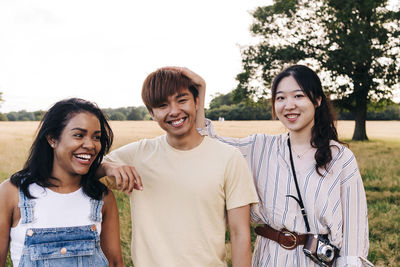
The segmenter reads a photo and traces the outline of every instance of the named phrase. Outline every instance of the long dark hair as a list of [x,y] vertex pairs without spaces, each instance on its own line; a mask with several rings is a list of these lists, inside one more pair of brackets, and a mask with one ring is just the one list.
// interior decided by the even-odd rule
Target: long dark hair
[[96,177],[95,173],[100,164],[104,156],[109,150],[112,144],[113,138],[113,133],[109,125],[105,116],[96,104],[82,99],[74,98],[70,98],[58,102],[51,107],[46,113],[42,119],[38,129],[36,137],[31,147],[29,155],[22,170],[12,175],[10,179],[11,183],[19,187],[28,198],[34,198],[30,193],[28,188],[30,184],[35,183],[43,187],[48,187],[55,186],[50,180],[53,166],[53,150],[49,144],[47,139],[48,135],[57,140],[58,140],[63,130],[71,118],[82,112],[87,112],[96,116],[100,122],[101,130],[101,138],[100,136],[101,149],[96,158],[90,167],[88,173],[82,176],[81,185],[84,193],[90,197],[97,200],[101,199],[103,194],[108,192],[107,187],[100,182]]
[[[294,65],[280,72],[275,78],[272,85],[272,96],[271,100],[272,102],[273,114],[276,115],[274,106],[275,102],[277,87],[282,79],[289,76],[293,77],[302,90],[308,97],[315,107],[314,124],[311,131],[311,138],[310,143],[312,147],[317,148],[315,155],[316,165],[318,174],[322,175],[319,168],[323,168],[327,169],[328,165],[332,159],[332,155],[330,147],[330,139],[339,142],[337,131],[335,125],[335,118],[332,105],[323,92],[321,82],[317,74],[309,68],[303,65]],[[318,100],[321,103],[318,105]]]

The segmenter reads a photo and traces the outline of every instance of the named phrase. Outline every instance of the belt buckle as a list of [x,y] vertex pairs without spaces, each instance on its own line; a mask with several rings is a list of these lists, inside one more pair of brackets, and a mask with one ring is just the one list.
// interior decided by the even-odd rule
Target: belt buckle
[[[280,245],[282,247],[286,249],[291,250],[295,248],[298,244],[298,238],[296,234],[285,229],[282,229],[279,233],[278,238],[278,242]],[[288,246],[285,245],[280,242],[280,238],[282,234],[286,237],[291,237],[293,240],[293,244]]]

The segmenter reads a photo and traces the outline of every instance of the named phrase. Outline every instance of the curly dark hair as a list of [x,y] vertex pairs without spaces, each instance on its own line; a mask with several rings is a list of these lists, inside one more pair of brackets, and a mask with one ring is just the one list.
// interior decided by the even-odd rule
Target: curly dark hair
[[51,177],[54,153],[47,139],[48,135],[57,140],[60,136],[63,130],[71,118],[80,113],[85,112],[95,115],[99,120],[101,128],[101,136],[100,138],[101,148],[96,158],[90,167],[88,173],[82,176],[81,185],[84,193],[94,199],[100,200],[103,194],[108,192],[107,187],[101,183],[95,174],[102,161],[103,157],[110,149],[113,141],[113,133],[104,114],[96,104],[79,98],[72,98],[59,101],[55,104],[47,111],[42,119],[37,131],[36,137],[30,149],[29,155],[23,169],[12,175],[10,179],[11,183],[20,188],[28,198],[34,198],[30,193],[28,188],[30,184],[35,183],[43,187],[47,187],[56,186],[50,181],[57,178]]
[[[321,82],[317,74],[309,68],[303,65],[294,65],[287,68],[278,74],[275,78],[272,85],[272,107],[274,116],[276,115],[274,106],[275,102],[277,88],[281,80],[286,77],[290,76],[294,78],[299,86],[308,97],[315,107],[314,124],[311,131],[311,138],[310,143],[312,147],[317,148],[317,150],[314,157],[316,161],[316,165],[318,174],[322,175],[319,168],[323,168],[327,169],[328,165],[332,159],[332,154],[330,146],[330,139],[339,142],[335,122],[336,121],[332,105],[324,93],[322,87]],[[318,105],[318,100],[321,103]]]

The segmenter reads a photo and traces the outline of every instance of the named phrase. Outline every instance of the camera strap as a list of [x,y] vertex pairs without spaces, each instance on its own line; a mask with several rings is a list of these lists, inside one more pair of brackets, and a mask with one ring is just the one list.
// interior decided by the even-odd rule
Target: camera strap
[[295,169],[294,164],[291,147],[290,138],[288,138],[287,143],[288,143],[290,158],[291,167],[294,178],[296,189],[297,190],[298,198],[292,195],[286,195],[287,197],[291,197],[297,201],[301,209],[301,212],[303,216],[305,223],[307,231],[308,232],[310,232],[310,228],[307,215],[305,210],[300,191],[298,183]]

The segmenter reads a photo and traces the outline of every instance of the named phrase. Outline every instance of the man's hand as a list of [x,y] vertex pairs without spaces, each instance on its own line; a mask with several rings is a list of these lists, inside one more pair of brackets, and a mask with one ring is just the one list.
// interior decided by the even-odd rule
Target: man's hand
[[160,69],[165,70],[170,70],[178,72],[189,78],[197,88],[199,90],[199,94],[200,93],[204,92],[200,90],[203,90],[203,88],[205,93],[205,89],[206,85],[205,81],[201,76],[196,73],[185,67],[169,66],[167,66]]
[[123,192],[131,193],[134,189],[139,190],[143,190],[143,186],[141,178],[134,167],[132,166],[108,162],[103,162],[99,168],[100,169],[100,173],[105,175],[112,179],[114,179],[115,183],[116,189],[120,190]]

